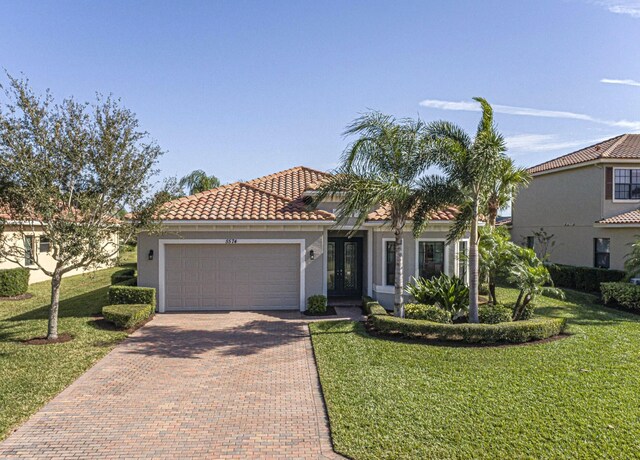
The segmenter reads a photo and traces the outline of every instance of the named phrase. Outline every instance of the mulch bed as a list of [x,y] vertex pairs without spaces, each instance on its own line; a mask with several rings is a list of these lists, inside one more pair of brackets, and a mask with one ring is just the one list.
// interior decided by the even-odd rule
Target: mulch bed
[[450,340],[444,340],[424,338],[412,338],[403,336],[399,334],[386,334],[380,333],[372,327],[368,321],[365,324],[365,329],[369,335],[378,338],[399,342],[414,344],[419,344],[435,346],[475,348],[501,348],[508,347],[525,346],[548,343],[564,339],[573,335],[565,332],[556,336],[543,339],[520,343],[499,342],[493,343],[471,343],[462,341]]
[[8,297],[0,297],[0,301],[16,301],[29,299],[33,297],[34,295],[30,293],[26,293],[18,296]]
[[326,311],[327,312],[319,314],[315,313],[310,313],[305,311],[304,314],[306,316],[317,317],[336,316],[337,314],[335,308],[332,306],[327,306]]
[[54,340],[49,340],[45,337],[38,337],[22,341],[24,345],[42,345],[62,343],[68,342],[73,340],[73,336],[68,333],[59,334],[58,338]]
[[143,321],[137,325],[131,328],[125,330],[117,328],[114,324],[106,320],[100,315],[94,315],[94,321],[95,325],[101,329],[113,331],[117,330],[126,332],[130,334],[134,332],[138,329],[146,324],[154,318],[155,314],[149,318]]

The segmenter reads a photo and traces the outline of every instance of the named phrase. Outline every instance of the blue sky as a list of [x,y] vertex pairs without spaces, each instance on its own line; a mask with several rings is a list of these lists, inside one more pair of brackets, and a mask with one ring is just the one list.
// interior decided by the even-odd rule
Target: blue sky
[[225,182],[248,179],[300,164],[325,170],[335,166],[347,142],[340,134],[351,119],[370,108],[399,116],[452,120],[473,131],[479,115],[469,103],[473,96],[483,96],[496,106],[496,119],[511,148],[510,153],[521,165],[532,165],[623,132],[640,131],[640,0],[432,1],[340,1],[112,2],[36,2],[3,0],[0,18],[0,66],[16,76],[22,71],[40,92],[49,87],[56,96],[91,100],[95,92],[113,93],[137,114],[143,126],[167,152],[160,164],[163,176],[182,175],[198,167],[218,176]]

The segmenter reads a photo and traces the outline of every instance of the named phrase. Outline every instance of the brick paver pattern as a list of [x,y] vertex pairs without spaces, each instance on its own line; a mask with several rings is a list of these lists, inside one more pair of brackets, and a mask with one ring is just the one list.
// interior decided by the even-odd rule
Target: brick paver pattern
[[328,425],[312,351],[307,322],[296,312],[224,312],[157,315],[151,322],[133,334],[31,418],[0,445],[0,458],[58,459],[77,458],[170,458],[174,459],[207,458],[245,459],[250,458],[299,459],[340,458],[332,449]]

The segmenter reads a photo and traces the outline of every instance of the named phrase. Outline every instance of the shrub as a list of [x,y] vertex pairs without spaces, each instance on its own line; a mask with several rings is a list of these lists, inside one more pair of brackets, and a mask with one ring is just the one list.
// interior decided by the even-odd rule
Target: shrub
[[[364,310],[367,315],[388,315],[386,309],[380,305],[376,300],[372,300],[370,301],[363,301],[364,306]],[[366,299],[371,299],[370,297]]]
[[600,292],[600,284],[606,282],[615,282],[623,280],[626,276],[624,271],[598,268],[570,266],[571,265],[549,264],[547,267],[555,286],[567,288],[587,292]]
[[0,270],[0,297],[15,297],[26,293],[28,289],[29,283],[30,270],[25,268],[18,267],[9,269]]
[[422,304],[405,304],[405,317],[408,319],[418,319],[432,321],[438,323],[451,323],[451,313],[434,305]]
[[111,276],[111,284],[118,284],[122,282],[127,281],[135,277],[135,270],[130,268],[128,269],[124,269],[114,272]]
[[112,304],[148,304],[155,307],[156,303],[156,292],[154,288],[117,285],[109,287],[109,302]]
[[109,305],[102,308],[102,312],[104,319],[115,324],[118,328],[127,329],[133,328],[154,315],[155,308],[153,305],[147,304],[117,304],[115,305]]
[[607,282],[601,284],[601,291],[603,300],[605,305],[614,306],[620,306],[634,310],[640,310],[640,286],[634,285],[630,283],[620,282]]
[[137,277],[134,277],[121,281],[116,284],[119,286],[137,286]]
[[307,307],[306,311],[311,314],[322,314],[326,312],[327,308],[327,298],[323,295],[311,295],[307,300]]
[[406,287],[406,291],[420,304],[434,304],[449,312],[453,318],[463,315],[468,310],[469,300],[469,290],[462,280],[456,277],[450,277],[444,273],[439,276],[430,279],[420,278],[413,278],[412,282]]
[[491,324],[497,324],[512,321],[513,311],[511,308],[498,304],[486,304],[480,306],[478,311],[480,323]]
[[534,340],[540,340],[561,334],[566,326],[566,318],[536,318],[531,320],[493,324],[476,324],[472,323],[452,324],[444,324],[421,320],[403,319],[387,315],[370,315],[369,319],[371,326],[377,331],[384,334],[392,334],[412,338],[417,338],[464,342],[469,343],[522,343]]

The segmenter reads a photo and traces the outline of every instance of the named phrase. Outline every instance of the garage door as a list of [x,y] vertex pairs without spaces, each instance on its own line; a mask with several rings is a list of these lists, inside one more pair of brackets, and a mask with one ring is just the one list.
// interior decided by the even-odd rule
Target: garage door
[[294,244],[167,244],[165,250],[165,310],[223,310],[234,309],[241,310],[264,309],[299,309],[300,295],[300,245]]

